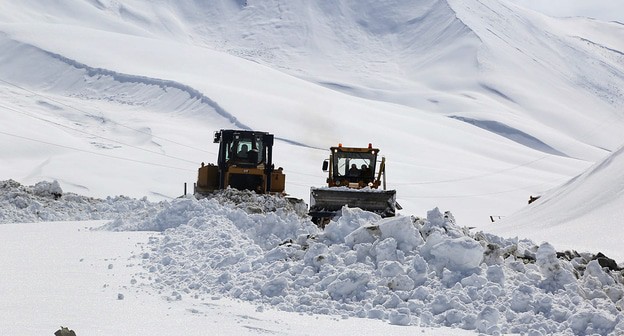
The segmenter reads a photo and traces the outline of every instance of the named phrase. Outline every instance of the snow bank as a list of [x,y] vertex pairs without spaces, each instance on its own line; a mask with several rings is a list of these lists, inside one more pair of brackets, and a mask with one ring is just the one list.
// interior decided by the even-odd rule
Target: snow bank
[[13,180],[0,181],[0,223],[32,222],[47,221],[68,221],[114,219],[121,215],[131,214],[135,218],[144,218],[160,211],[165,203],[153,203],[144,198],[139,200],[122,196],[110,197],[103,199],[82,196],[72,193],[64,193],[58,182],[41,181],[33,186],[24,186]]
[[[266,305],[287,311],[380,319],[399,325],[449,326],[472,330],[487,334],[520,333],[535,335],[564,334],[611,334],[624,332],[624,283],[621,273],[603,268],[589,254],[562,261],[551,245],[501,238],[483,233],[474,234],[456,225],[452,214],[433,209],[425,219],[404,216],[382,219],[377,215],[357,209],[343,208],[341,216],[328,224],[325,231],[320,231],[305,218],[283,209],[253,214],[214,200],[175,200],[162,216],[174,219],[175,224],[164,230],[161,237],[150,241],[140,258],[147,272],[136,275],[143,283],[153,287],[169,300],[206,299],[222,296],[254,302],[261,308]],[[163,228],[160,216],[142,225]]]
[[37,220],[45,218],[72,219],[112,219],[102,230],[151,230],[161,232],[150,239],[139,254],[132,256],[146,271],[134,275],[131,286],[152,288],[167,300],[211,300],[220,296],[254,302],[261,311],[265,305],[293,312],[379,319],[398,325],[444,326],[461,328],[491,335],[514,333],[533,335],[569,334],[578,335],[611,335],[624,333],[624,277],[620,268],[602,255],[579,254],[572,251],[560,253],[549,243],[537,245],[528,240],[506,239],[482,232],[474,233],[457,225],[451,213],[433,209],[423,218],[403,216],[382,219],[378,215],[357,209],[343,208],[340,216],[331,221],[324,232],[313,225],[301,209],[283,198],[229,190],[204,199],[183,198],[157,203],[120,197],[101,200],[63,193],[57,183],[43,182],[33,187],[24,187],[13,181],[0,182],[2,190],[0,209],[3,222]]

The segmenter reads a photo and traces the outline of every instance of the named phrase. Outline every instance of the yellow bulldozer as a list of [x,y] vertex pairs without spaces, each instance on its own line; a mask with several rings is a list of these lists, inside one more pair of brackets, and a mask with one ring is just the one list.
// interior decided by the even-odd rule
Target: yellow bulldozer
[[340,144],[335,147],[330,147],[330,157],[323,162],[323,171],[328,172],[327,186],[318,188],[312,187],[310,195],[310,206],[309,213],[313,222],[322,227],[346,205],[377,213],[383,217],[390,217],[396,215],[396,210],[401,208],[396,202],[396,190],[386,190],[385,157],[380,158],[379,166],[377,160],[379,149],[373,148],[371,143],[366,147],[344,147]]
[[250,190],[259,194],[274,193],[283,193],[285,188],[285,176],[282,168],[275,169],[272,160],[272,149],[274,141],[274,135],[266,132],[243,130],[221,130],[214,133],[214,143],[219,143],[217,164],[202,164],[198,171],[198,178],[194,191],[197,196],[208,195],[217,190],[223,190],[229,187],[241,190]]

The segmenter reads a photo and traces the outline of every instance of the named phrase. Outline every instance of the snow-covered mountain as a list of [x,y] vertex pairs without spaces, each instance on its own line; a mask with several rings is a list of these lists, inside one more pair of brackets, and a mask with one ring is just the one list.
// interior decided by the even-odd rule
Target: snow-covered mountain
[[577,19],[552,19],[500,1],[344,2],[337,4],[273,1],[216,1],[209,4],[195,1],[71,1],[53,4],[39,0],[7,4],[1,14],[2,52],[0,66],[4,114],[9,118],[2,128],[6,146],[1,153],[11,161],[3,167],[3,176],[32,184],[44,178],[59,179],[68,190],[100,196],[119,194],[176,197],[182,192],[182,182],[192,183],[199,161],[214,161],[215,150],[210,142],[212,131],[225,127],[250,128],[271,131],[284,141],[276,147],[276,161],[286,169],[289,193],[307,200],[309,187],[322,184],[325,178],[318,168],[327,148],[339,142],[351,145],[376,144],[388,158],[390,187],[397,189],[400,202],[412,214],[437,206],[454,211],[472,227],[486,224],[490,215],[506,215],[521,207],[527,197],[564,182],[620,145],[622,64],[621,25]]

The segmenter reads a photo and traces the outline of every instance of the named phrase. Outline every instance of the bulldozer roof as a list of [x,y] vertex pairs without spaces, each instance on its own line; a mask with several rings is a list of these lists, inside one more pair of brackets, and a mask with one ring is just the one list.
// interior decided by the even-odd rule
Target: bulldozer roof
[[218,143],[222,141],[230,141],[236,136],[244,136],[251,137],[260,136],[264,138],[266,143],[271,143],[272,145],[274,135],[268,132],[248,130],[221,129],[220,131],[216,131],[214,135],[214,143]]
[[333,152],[339,152],[337,151],[346,152],[365,153],[372,152],[376,153],[379,152],[379,148],[373,148],[371,144],[368,145],[368,147],[343,147],[342,144],[337,145],[339,146],[332,147],[329,149]]

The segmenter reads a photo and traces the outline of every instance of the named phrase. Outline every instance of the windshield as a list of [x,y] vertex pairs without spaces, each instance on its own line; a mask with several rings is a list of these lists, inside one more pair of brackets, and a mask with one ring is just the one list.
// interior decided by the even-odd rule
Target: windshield
[[334,155],[334,175],[341,177],[353,177],[372,178],[374,175],[376,155],[371,153],[338,152],[337,152]]
[[256,165],[264,161],[264,144],[260,135],[236,134],[232,142],[227,144],[226,156],[226,160],[233,160],[242,163],[247,163]]

